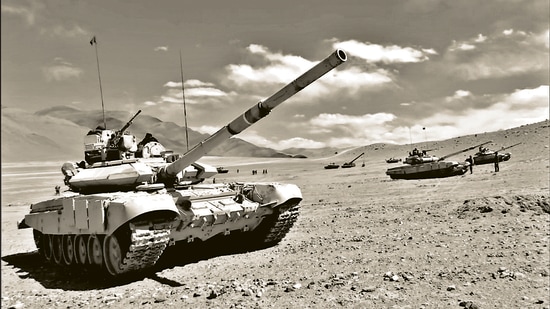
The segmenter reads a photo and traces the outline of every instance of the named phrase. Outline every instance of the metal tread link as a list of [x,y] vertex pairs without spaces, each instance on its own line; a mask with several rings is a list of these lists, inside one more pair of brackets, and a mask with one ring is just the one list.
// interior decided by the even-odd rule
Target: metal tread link
[[130,239],[131,241],[128,251],[122,261],[122,267],[125,273],[153,266],[157,261],[167,246],[170,239],[169,237],[170,229],[150,230],[141,230],[137,229],[132,231]]
[[271,228],[266,235],[265,240],[264,238],[264,243],[279,242],[284,238],[298,218],[300,205],[295,205],[287,210],[280,213],[278,217]]

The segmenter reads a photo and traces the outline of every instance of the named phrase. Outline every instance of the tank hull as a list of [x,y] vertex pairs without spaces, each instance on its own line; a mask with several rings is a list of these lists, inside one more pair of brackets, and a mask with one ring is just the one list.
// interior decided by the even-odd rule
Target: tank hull
[[391,168],[386,171],[386,174],[390,176],[391,179],[417,179],[442,178],[456,176],[465,174],[468,169],[468,165],[457,162],[434,162],[430,163],[427,163],[415,165],[407,165]]
[[267,183],[236,183],[193,186],[186,189],[159,190],[155,192],[120,192],[89,195],[74,195],[41,202],[31,206],[31,211],[19,224],[19,228],[32,228],[39,253],[48,261],[65,266],[77,264],[102,268],[114,276],[153,267],[168,246],[181,242],[189,243],[198,240],[205,241],[220,235],[228,235],[235,232],[253,234],[257,245],[267,246],[276,244],[283,239],[295,222],[299,214],[299,206],[302,196],[298,187],[291,184]]

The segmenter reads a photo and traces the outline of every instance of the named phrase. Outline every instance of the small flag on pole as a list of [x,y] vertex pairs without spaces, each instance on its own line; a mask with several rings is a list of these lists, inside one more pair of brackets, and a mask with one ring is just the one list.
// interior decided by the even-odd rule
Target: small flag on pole
[[90,41],[90,44],[93,45],[94,43],[97,44],[95,35]]

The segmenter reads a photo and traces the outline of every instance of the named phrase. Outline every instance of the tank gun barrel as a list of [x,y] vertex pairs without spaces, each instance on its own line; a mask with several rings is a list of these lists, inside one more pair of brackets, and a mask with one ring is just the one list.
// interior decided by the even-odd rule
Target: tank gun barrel
[[351,161],[348,163],[350,164],[357,160],[358,159],[365,154],[363,153],[365,152],[362,153],[356,157]]
[[268,98],[254,105],[244,113],[240,115],[228,124],[184,154],[181,158],[161,169],[159,172],[159,177],[173,177],[179,172],[205,155],[213,149],[234,135],[238,134],[250,126],[269,114],[271,110],[295,94],[347,60],[347,55],[343,50],[338,49],[329,56],[290,83]]
[[131,125],[133,120],[141,113],[141,110],[138,110],[138,112],[119,130],[115,132],[115,133],[109,141],[109,145],[112,147],[118,147],[118,145],[126,129]]
[[520,142],[509,146],[503,147],[497,151],[502,151],[516,146],[522,143],[523,142]]
[[122,133],[132,124],[132,123],[135,118],[141,113],[141,110],[138,110],[138,111],[123,127],[118,131]]
[[471,150],[472,150],[481,146],[491,143],[493,141],[489,141],[482,143],[465,149],[449,154],[440,158],[439,157],[439,161],[441,161],[447,158],[455,155],[461,153]]

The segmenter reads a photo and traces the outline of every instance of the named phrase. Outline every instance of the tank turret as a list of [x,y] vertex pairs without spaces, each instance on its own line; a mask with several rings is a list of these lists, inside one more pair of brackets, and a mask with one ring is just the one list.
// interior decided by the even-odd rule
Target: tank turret
[[[208,245],[206,241],[216,236],[224,236],[233,233],[243,233],[245,238],[229,246],[251,246],[252,249],[276,244],[284,238],[297,219],[302,198],[301,191],[296,185],[264,182],[260,183],[251,182],[199,184],[202,180],[217,173],[216,168],[196,162],[214,148],[268,115],[271,110],[331,70],[347,60],[345,51],[337,50],[315,66],[268,98],[256,104],[215,133],[181,156],[168,150],[149,133],[138,143],[126,130],[140,112],[134,115],[129,122],[118,131],[108,130],[103,127],[89,133],[85,140],[85,160],[79,163],[68,162],[61,167],[69,190],[62,192],[59,197],[32,204],[30,212],[18,225],[19,229],[31,228],[38,251],[46,260],[62,266],[98,267],[115,276],[154,266],[167,246],[201,240],[201,244]],[[193,253],[182,250],[187,255]]]

